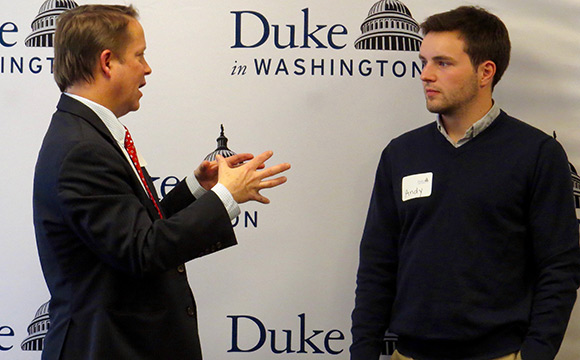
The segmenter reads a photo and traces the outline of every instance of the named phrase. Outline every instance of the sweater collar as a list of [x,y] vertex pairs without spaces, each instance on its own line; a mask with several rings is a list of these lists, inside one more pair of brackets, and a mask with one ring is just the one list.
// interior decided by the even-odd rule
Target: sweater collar
[[463,138],[456,143],[450,138],[443,125],[441,119],[441,115],[438,115],[436,121],[438,130],[453,146],[457,148],[463,145],[478,135],[490,126],[493,122],[500,114],[500,108],[494,100],[491,110],[479,120],[472,125],[466,132]]

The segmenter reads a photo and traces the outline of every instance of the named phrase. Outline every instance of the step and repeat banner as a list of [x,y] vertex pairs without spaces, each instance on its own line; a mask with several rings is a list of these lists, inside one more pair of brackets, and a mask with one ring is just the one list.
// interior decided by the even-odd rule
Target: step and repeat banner
[[[580,15],[580,3],[574,0],[526,1],[483,0],[479,2],[415,0],[303,0],[267,1],[135,0],[131,2],[139,11],[148,46],[146,57],[153,70],[143,91],[140,110],[121,119],[129,128],[162,196],[193,170],[216,147],[222,124],[231,151],[259,153],[271,149],[275,154],[270,163],[291,162],[287,185],[265,192],[272,204],[245,204],[234,224],[240,245],[187,263],[190,282],[198,303],[200,333],[206,360],[347,359],[358,256],[358,248],[380,152],[393,137],[434,120],[434,115],[426,112],[420,79],[418,24],[430,15],[466,4],[483,6],[503,19],[510,32],[513,48],[511,64],[495,92],[495,100],[509,113],[551,134],[555,132],[573,164],[580,166],[580,36],[577,22]],[[0,220],[3,233],[0,237],[0,359],[40,359],[43,337],[49,325],[47,303],[50,297],[43,278],[37,254],[32,221],[32,179],[37,153],[60,94],[52,76],[54,17],[67,8],[97,2],[92,0],[0,1],[0,103],[1,195]],[[558,360],[580,359],[580,308],[575,311]],[[388,359],[397,338],[386,335],[383,359]],[[377,40],[377,32],[388,33],[391,42]]]

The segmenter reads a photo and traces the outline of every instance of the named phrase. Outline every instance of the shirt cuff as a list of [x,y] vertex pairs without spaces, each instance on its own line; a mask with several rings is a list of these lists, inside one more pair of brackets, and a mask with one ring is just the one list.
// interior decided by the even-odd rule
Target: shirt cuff
[[196,199],[198,199],[207,192],[199,183],[196,177],[192,174],[192,176],[190,176],[186,177],[186,182],[191,193]]
[[217,183],[211,190],[218,196],[224,205],[229,215],[230,220],[234,220],[241,212],[239,206],[227,188],[221,183]]

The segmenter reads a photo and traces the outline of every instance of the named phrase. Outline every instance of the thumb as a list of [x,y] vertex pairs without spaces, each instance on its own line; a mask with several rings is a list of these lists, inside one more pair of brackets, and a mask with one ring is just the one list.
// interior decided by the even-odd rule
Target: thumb
[[220,169],[224,167],[228,167],[229,169],[229,166],[227,162],[224,157],[218,154],[216,154],[215,158],[217,162],[218,168]]
[[207,169],[210,165],[209,161],[205,160],[200,164],[200,170],[202,170],[202,171]]

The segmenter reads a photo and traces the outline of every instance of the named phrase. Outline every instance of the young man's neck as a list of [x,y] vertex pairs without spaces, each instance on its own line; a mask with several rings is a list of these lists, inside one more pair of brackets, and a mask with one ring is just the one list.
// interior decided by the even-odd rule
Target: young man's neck
[[468,129],[475,123],[485,116],[493,106],[493,102],[491,97],[479,102],[468,108],[461,109],[449,114],[440,114],[441,122],[450,138],[455,142],[457,142],[464,137]]

